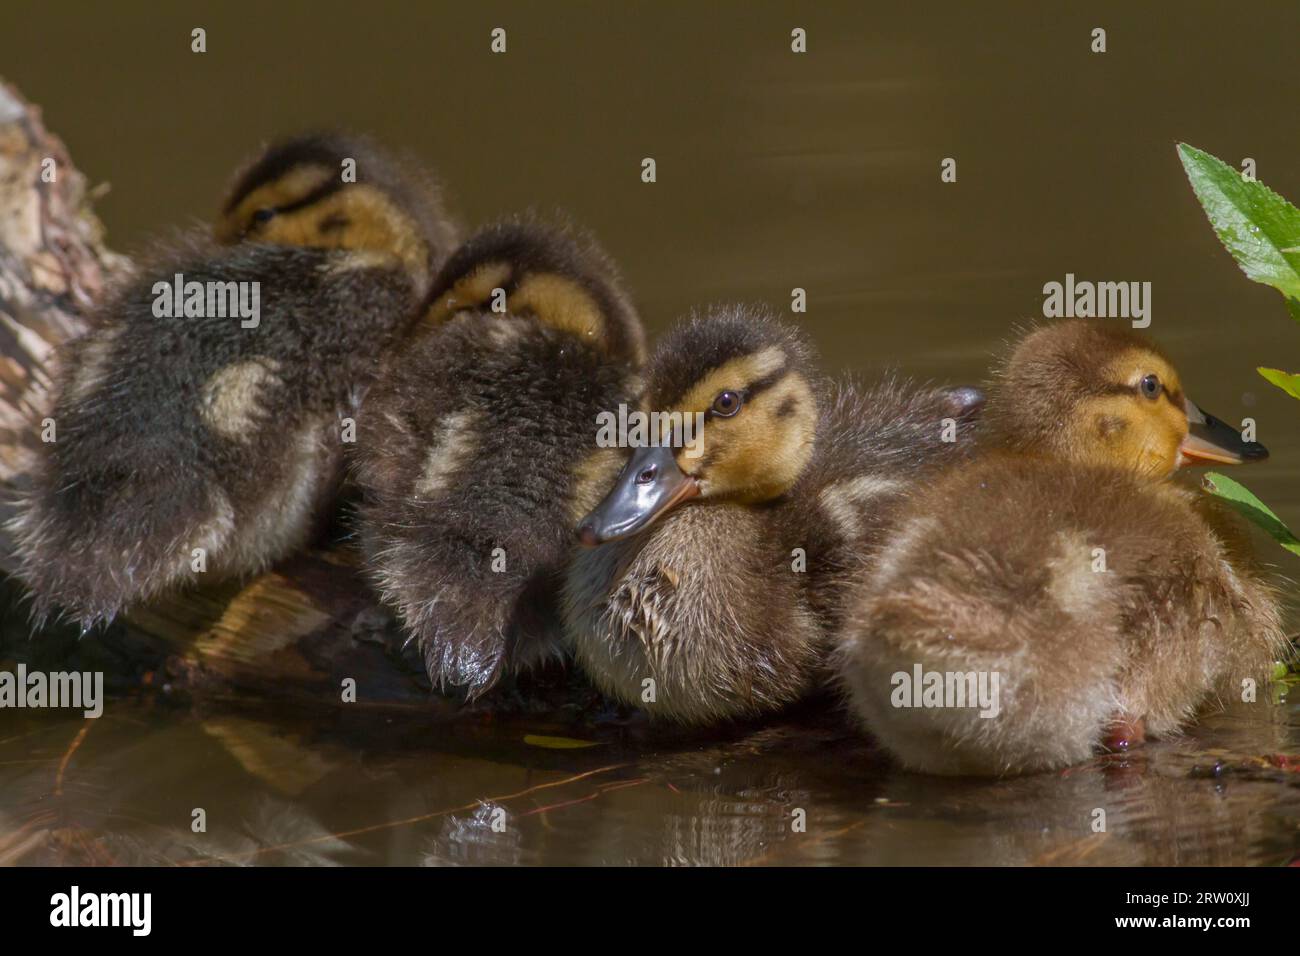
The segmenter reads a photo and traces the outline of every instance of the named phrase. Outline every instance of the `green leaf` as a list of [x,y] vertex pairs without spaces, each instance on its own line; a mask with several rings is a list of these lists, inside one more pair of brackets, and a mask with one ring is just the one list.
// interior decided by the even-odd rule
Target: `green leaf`
[[1277,289],[1286,297],[1293,316],[1300,319],[1300,266],[1300,210],[1261,183],[1243,179],[1239,171],[1211,155],[1186,144],[1179,144],[1178,151],[1191,184],[1219,238],[1249,278]]
[[1268,381],[1289,394],[1294,398],[1300,399],[1300,375],[1285,372],[1281,370],[1265,367],[1256,368],[1260,375]]
[[1214,471],[1204,476],[1203,485],[1209,492],[1222,499],[1253,523],[1267,532],[1283,547],[1295,554],[1300,555],[1300,541],[1273,512],[1246,488],[1233,480]]

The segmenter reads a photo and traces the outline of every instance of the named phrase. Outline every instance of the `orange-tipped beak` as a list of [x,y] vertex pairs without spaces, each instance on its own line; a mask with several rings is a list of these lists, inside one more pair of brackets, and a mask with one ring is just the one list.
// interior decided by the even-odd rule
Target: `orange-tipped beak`
[[1184,400],[1189,426],[1188,434],[1179,449],[1178,467],[1203,464],[1239,464],[1265,460],[1269,457],[1268,451],[1262,444],[1246,441],[1238,430],[1202,410],[1189,400]]

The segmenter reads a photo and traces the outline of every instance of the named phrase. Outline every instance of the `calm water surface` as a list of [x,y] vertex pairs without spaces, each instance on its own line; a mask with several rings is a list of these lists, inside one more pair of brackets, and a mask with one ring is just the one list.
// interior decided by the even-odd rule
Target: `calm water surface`
[[[1272,188],[1300,200],[1300,139],[1280,104],[1293,85],[1300,7],[1266,2],[1229,21],[1216,4],[1089,4],[1089,10],[1014,3],[995,10],[941,3],[899,11],[892,5],[661,4],[329,5],[198,4],[159,12],[138,4],[56,11],[47,4],[9,3],[0,35],[0,71],[39,104],[90,179],[112,183],[99,209],[117,249],[136,252],[160,229],[210,215],[229,170],[263,139],[307,126],[339,125],[368,130],[437,167],[455,210],[469,226],[523,208],[560,209],[596,231],[619,261],[653,331],[705,302],[757,299],[787,310],[792,287],[808,290],[808,325],[831,369],[871,377],[890,367],[949,382],[979,380],[1013,325],[1041,314],[1043,283],[1064,278],[1152,282],[1153,333],[1173,354],[1196,401],[1225,419],[1253,417],[1274,458],[1245,479],[1292,525],[1300,525],[1300,408],[1253,372],[1260,363],[1300,368],[1300,333],[1274,292],[1246,281],[1214,238],[1184,179],[1173,145],[1183,139],[1236,163],[1249,155]],[[769,725],[685,738],[629,720],[596,721],[564,712],[432,719],[426,709],[291,711],[270,701],[176,701],[153,689],[113,701],[100,721],[0,711],[0,862],[465,863],[1288,863],[1300,847],[1299,721],[1285,700],[1215,715],[1184,738],[1060,774],[989,783],[939,781],[900,773],[821,707]],[[22,618],[11,615],[0,659],[27,654]],[[595,746],[559,751],[524,741],[530,735],[572,736]],[[507,27],[509,53],[487,54],[488,30]],[[810,53],[789,53],[791,27],[808,29]],[[208,29],[209,53],[188,52],[192,27]],[[1088,51],[1093,26],[1108,29],[1108,53]],[[659,182],[640,183],[640,160],[655,157]],[[942,158],[958,160],[958,182],[940,183]],[[193,807],[207,810],[208,833],[190,832]],[[1094,808],[1107,810],[1107,833],[1091,833]],[[807,811],[807,833],[792,832],[794,810]],[[1268,551],[1294,577],[1289,557]]]
[[[1300,779],[1296,772],[1297,712],[1291,704],[1213,717],[1182,739],[1053,774],[996,782],[935,780],[899,771],[825,712],[745,730],[678,740],[637,726],[569,728],[551,718],[507,720],[486,716],[433,726],[419,714],[286,713],[284,708],[193,709],[118,703],[99,721],[8,718],[0,741],[1,861],[30,863],[77,862],[218,864],[393,863],[412,865],[503,864],[1058,864],[1284,865],[1296,859],[1300,821]],[[524,738],[569,731],[595,744],[584,749],[552,750]],[[207,833],[191,833],[192,809],[206,811]],[[1106,812],[1106,833],[1092,831],[1098,807]],[[796,833],[791,823],[802,809],[807,831]]]

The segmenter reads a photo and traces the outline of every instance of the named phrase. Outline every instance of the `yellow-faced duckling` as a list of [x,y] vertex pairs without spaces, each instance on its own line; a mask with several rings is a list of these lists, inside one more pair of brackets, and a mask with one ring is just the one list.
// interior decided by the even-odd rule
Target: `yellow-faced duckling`
[[918,479],[962,452],[970,420],[983,399],[975,389],[940,390],[889,382],[861,392],[849,383],[828,383],[817,373],[810,345],[799,331],[759,310],[730,306],[688,319],[662,339],[647,369],[647,406],[659,414],[651,423],[652,441],[635,450],[612,491],[578,526],[585,549],[573,558],[563,595],[567,634],[578,662],[599,688],[620,701],[680,723],[704,724],[759,715],[796,701],[820,684],[830,639],[841,618],[844,581],[858,577],[870,563],[894,509]]
[[369,572],[423,654],[431,680],[437,687],[462,687],[471,699],[492,687],[503,673],[528,667],[558,651],[558,613],[553,604],[577,519],[607,490],[623,460],[619,449],[598,446],[599,416],[637,403],[644,348],[641,324],[610,259],[590,238],[522,219],[486,228],[453,255],[434,283],[424,329],[390,364],[383,381],[370,393],[360,426],[356,474],[364,492],[360,536]]
[[60,352],[54,404],[41,457],[14,524],[25,579],[32,589],[38,621],[58,607],[85,626],[111,618],[126,606],[204,576],[253,573],[306,542],[336,489],[348,423],[383,353],[414,318],[434,272],[450,251],[453,235],[435,191],[363,139],[317,134],[271,146],[236,179],[211,237],[193,232],[166,243],[105,300],[85,333]]
[[1124,747],[1151,735],[1172,735],[1216,695],[1243,694],[1243,681],[1262,680],[1285,645],[1275,593],[1251,560],[1247,539],[1208,496],[1165,480],[1181,465],[1261,460],[1268,452],[1191,403],[1168,356],[1134,332],[1109,323],[1077,320],[1041,327],[1022,339],[997,377],[982,421],[981,450],[972,464],[956,467],[911,500],[887,550],[853,602],[837,661],[852,709],[874,735],[908,768],[942,774],[999,775],[1058,768],[1083,760],[1101,746]]

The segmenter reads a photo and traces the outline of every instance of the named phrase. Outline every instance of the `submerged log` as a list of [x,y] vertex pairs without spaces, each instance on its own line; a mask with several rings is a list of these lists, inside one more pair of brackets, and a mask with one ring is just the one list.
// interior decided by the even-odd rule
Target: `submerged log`
[[[420,666],[403,654],[395,623],[378,605],[357,571],[355,555],[343,540],[312,549],[249,581],[218,584],[178,595],[130,613],[125,621],[81,641],[47,633],[29,642],[19,589],[10,581],[10,607],[0,637],[0,659],[58,655],[72,667],[78,657],[118,662],[118,682],[142,682],[200,694],[254,693],[288,699],[339,702],[344,678],[356,680],[357,702],[453,708],[453,703],[431,698]],[[49,408],[51,372],[59,344],[84,330],[89,312],[115,278],[129,272],[130,263],[105,245],[105,231],[91,206],[99,193],[74,166],[63,143],[45,128],[38,109],[0,80],[0,493],[4,519],[11,515],[14,496],[21,493],[41,440],[41,423]],[[11,537],[0,529],[0,570],[11,574],[16,568]]]

